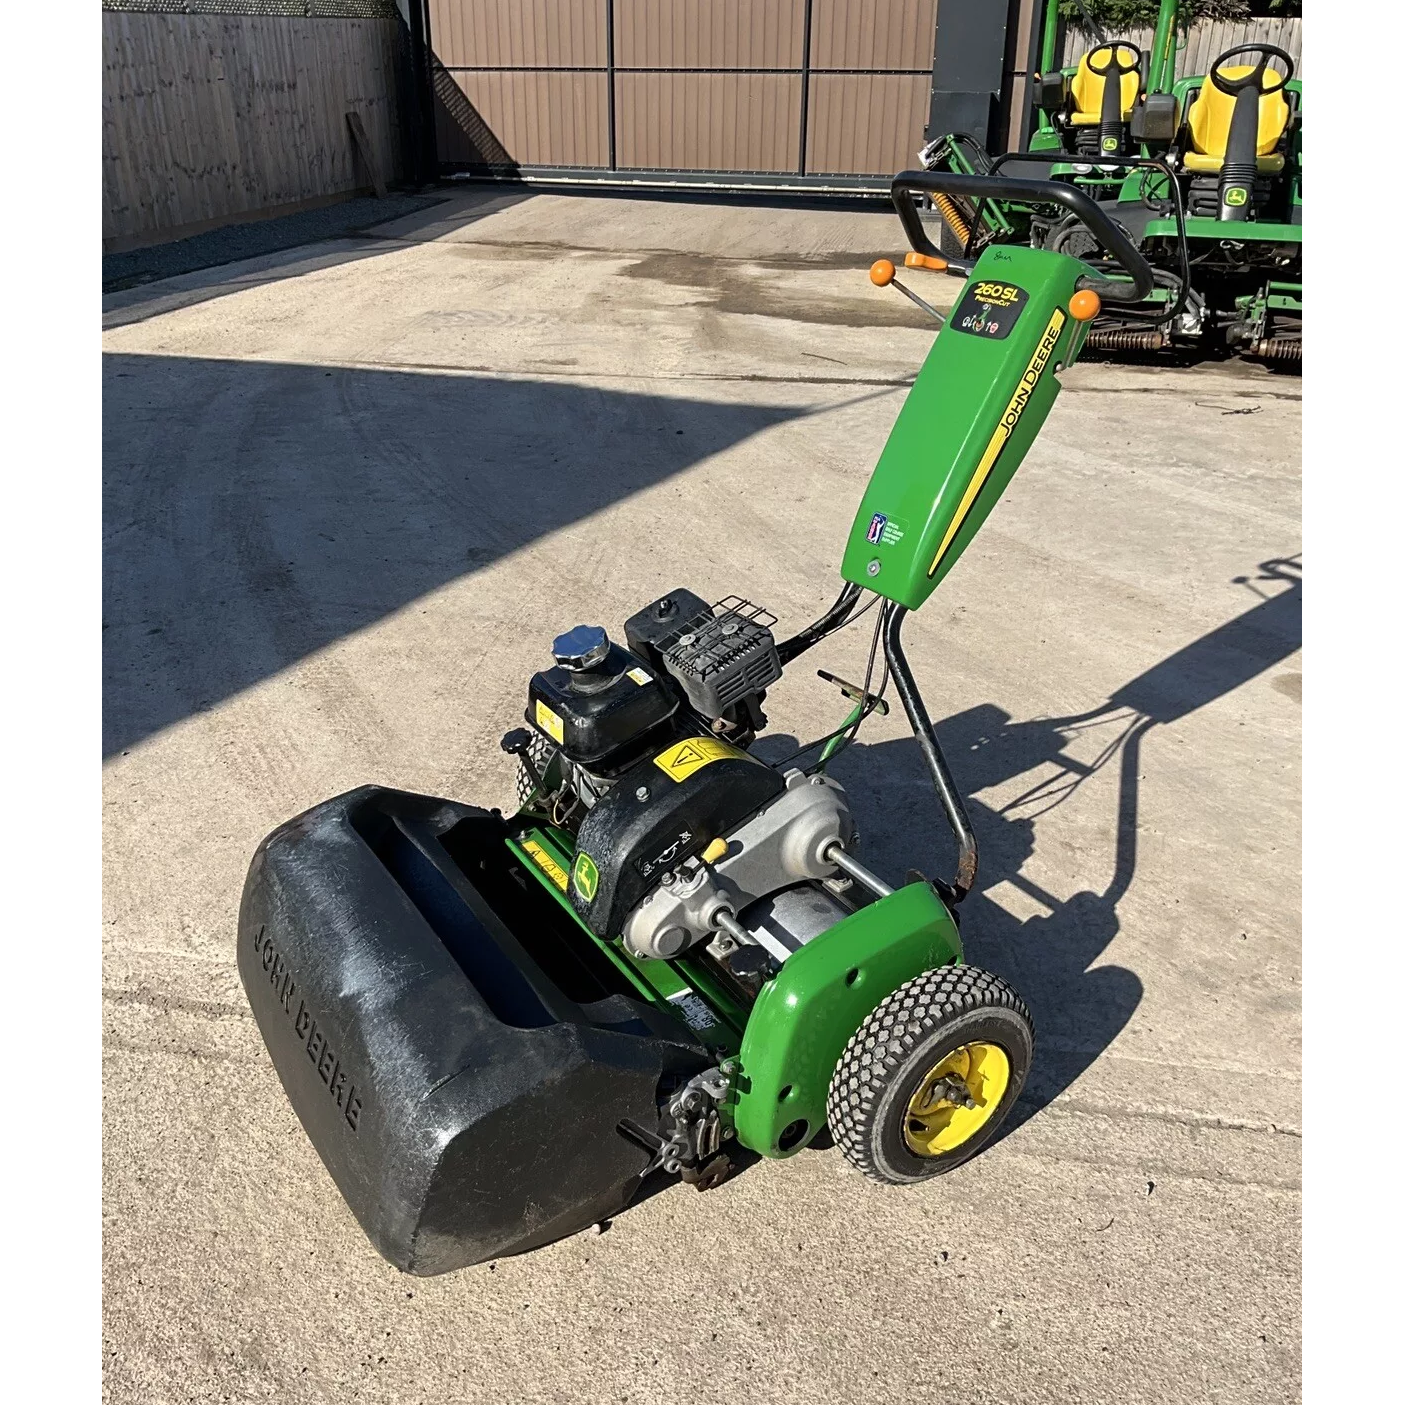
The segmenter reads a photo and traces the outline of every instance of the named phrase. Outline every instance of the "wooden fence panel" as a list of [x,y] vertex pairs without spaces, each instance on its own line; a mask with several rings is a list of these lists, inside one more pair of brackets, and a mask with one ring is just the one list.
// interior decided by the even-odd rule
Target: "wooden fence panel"
[[382,179],[392,181],[404,174],[404,89],[408,80],[407,41],[399,18],[343,18],[217,13],[182,14],[104,10],[103,141],[104,248],[117,248],[175,237],[232,220],[296,209],[372,188],[371,177],[358,159],[345,116],[359,113]]
[[[1194,25],[1186,33],[1179,35],[1175,68],[1177,79],[1206,73],[1210,64],[1222,53],[1241,44],[1264,43],[1275,45],[1290,54],[1295,62],[1295,77],[1302,77],[1302,20],[1295,18],[1260,18],[1242,22],[1219,21]],[[1063,63],[1066,68],[1075,65],[1080,57],[1095,46],[1095,41],[1087,34],[1070,26],[1064,36]],[[1145,51],[1151,50],[1154,30],[1148,28],[1110,37],[1125,38]]]

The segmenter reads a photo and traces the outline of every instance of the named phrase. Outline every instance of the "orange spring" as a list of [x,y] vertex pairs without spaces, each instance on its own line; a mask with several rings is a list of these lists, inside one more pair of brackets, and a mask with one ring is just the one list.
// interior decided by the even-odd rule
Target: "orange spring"
[[968,242],[970,235],[970,228],[961,216],[953,201],[945,194],[933,193],[931,197],[932,202],[956,238],[964,245]]

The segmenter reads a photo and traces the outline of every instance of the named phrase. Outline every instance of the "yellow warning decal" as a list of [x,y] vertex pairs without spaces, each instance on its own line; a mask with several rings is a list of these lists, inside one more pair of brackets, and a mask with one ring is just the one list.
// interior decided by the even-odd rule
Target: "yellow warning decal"
[[538,843],[532,840],[524,840],[521,845],[523,849],[547,876],[555,886],[563,892],[567,891],[568,877],[567,871]]
[[538,726],[559,744],[564,744],[564,728],[562,718],[538,699],[535,704],[535,719]]
[[727,743],[712,737],[695,737],[675,744],[654,758],[654,764],[676,782],[681,782],[703,767],[719,759],[745,756],[743,752]]
[[969,514],[971,508],[1013,433],[1052,355],[1067,317],[1063,309],[1055,308],[1035,350],[977,466],[976,470],[944,535],[927,573],[929,577],[934,575],[948,548]]
[[652,681],[651,676],[643,668],[636,667],[628,670],[627,676],[637,684],[641,686],[645,685]]

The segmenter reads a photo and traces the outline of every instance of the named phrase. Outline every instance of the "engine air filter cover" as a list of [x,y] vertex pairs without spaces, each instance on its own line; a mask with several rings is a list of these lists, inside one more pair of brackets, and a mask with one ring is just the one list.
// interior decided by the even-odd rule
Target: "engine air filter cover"
[[705,717],[716,717],[745,698],[760,693],[781,677],[782,669],[771,629],[776,618],[759,606],[732,595],[717,603],[708,617],[692,621],[659,646],[666,668],[682,687],[692,707]]

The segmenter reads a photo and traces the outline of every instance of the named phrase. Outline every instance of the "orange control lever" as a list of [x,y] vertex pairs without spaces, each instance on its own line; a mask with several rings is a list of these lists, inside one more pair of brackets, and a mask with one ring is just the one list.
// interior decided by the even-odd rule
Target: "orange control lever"
[[[896,277],[896,268],[892,261],[886,258],[875,261],[870,267],[869,274],[872,283],[879,287],[894,286],[916,305],[935,319],[940,326],[945,322],[944,315],[906,287]],[[927,256],[911,253],[905,259],[910,267],[932,267],[939,262]],[[923,263],[913,263],[913,259],[922,259]],[[940,261],[941,268],[946,268],[945,261]]]
[[1087,321],[1097,316],[1101,309],[1101,299],[1095,291],[1087,289],[1074,292],[1069,304],[1070,315],[1076,320]]
[[922,269],[935,272],[944,272],[948,270],[948,263],[944,258],[924,254],[914,251],[910,251],[905,256],[904,262],[906,267],[916,269]]

